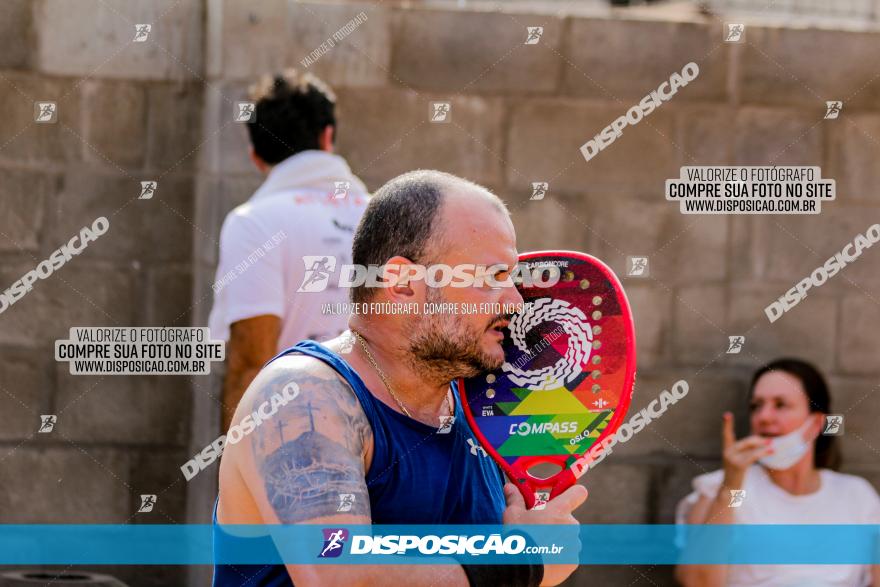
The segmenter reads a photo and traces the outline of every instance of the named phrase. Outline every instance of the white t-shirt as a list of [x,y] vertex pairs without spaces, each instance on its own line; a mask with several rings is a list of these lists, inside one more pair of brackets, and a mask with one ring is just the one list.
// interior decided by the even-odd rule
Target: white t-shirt
[[[839,473],[826,469],[820,469],[820,489],[815,493],[804,495],[792,495],[773,483],[765,469],[756,463],[747,470],[743,487],[745,495],[741,505],[733,510],[735,524],[880,524],[880,499],[871,484],[861,477]],[[871,584],[870,565],[729,565],[728,570],[727,587],[863,587]],[[694,492],[679,502],[676,512],[676,524],[686,524],[686,517],[701,495],[714,499],[723,480],[723,471],[719,470],[696,477],[693,481]]]
[[[323,341],[336,336],[347,328],[348,314],[321,312],[325,304],[341,304],[348,301],[348,290],[338,288],[332,273],[334,266],[350,263],[353,235],[369,198],[363,182],[354,176],[343,158],[328,152],[309,150],[297,154],[274,166],[265,181],[249,200],[228,213],[221,230],[219,260],[214,285],[214,303],[209,320],[212,337],[228,341],[231,323],[269,313],[282,319],[278,350],[282,350],[304,339]],[[306,270],[307,266],[311,269],[322,267],[331,270],[330,278],[324,281],[325,273]]]

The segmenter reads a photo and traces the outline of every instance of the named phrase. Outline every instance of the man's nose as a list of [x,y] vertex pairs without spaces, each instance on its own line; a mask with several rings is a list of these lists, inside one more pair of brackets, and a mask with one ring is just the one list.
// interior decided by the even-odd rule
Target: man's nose
[[523,298],[518,289],[511,283],[510,287],[503,287],[502,303],[506,305],[519,305],[523,303]]

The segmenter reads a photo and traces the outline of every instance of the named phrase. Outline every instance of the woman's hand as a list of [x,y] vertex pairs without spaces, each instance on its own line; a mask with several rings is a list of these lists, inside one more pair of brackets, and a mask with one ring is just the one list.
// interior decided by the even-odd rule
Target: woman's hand
[[771,439],[753,435],[749,436],[737,441],[734,432],[734,417],[732,413],[726,411],[723,416],[722,434],[723,450],[723,465],[725,477],[723,485],[729,489],[737,489],[741,488],[747,469],[761,458],[774,452],[770,445]]

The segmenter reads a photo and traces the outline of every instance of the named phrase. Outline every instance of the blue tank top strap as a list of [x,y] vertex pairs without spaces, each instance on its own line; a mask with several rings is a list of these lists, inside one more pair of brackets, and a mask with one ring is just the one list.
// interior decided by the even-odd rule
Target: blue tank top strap
[[373,422],[377,416],[376,412],[375,397],[368,391],[358,373],[346,362],[337,355],[319,343],[311,340],[304,340],[283,351],[270,360],[267,365],[273,361],[284,356],[297,353],[317,359],[328,364],[346,380],[355,393],[369,421]]

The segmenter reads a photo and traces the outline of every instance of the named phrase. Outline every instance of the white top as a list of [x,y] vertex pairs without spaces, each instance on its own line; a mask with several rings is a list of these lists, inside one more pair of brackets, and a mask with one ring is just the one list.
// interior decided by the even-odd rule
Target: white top
[[279,351],[307,338],[323,341],[336,336],[347,328],[347,314],[322,314],[324,304],[340,304],[348,301],[348,289],[339,289],[332,277],[323,289],[320,274],[309,282],[308,291],[301,291],[307,267],[315,267],[315,256],[330,269],[351,261],[352,237],[369,198],[365,186],[352,172],[343,157],[323,151],[309,150],[297,154],[274,166],[265,181],[249,200],[228,213],[221,230],[219,260],[214,285],[214,303],[209,319],[212,338],[228,340],[231,323],[265,314],[278,316],[281,320]]
[[[880,524],[880,499],[871,484],[861,477],[839,473],[826,469],[820,469],[820,487],[817,492],[805,495],[792,495],[773,483],[765,469],[757,464],[751,466],[746,473],[743,488],[745,492],[741,505],[733,509],[735,524]],[[728,570],[727,587],[863,587],[871,584],[870,565],[729,565]],[[701,494],[714,499],[723,480],[723,470],[697,476],[693,481],[694,492],[679,502],[676,511],[676,524],[684,524],[688,513]]]

